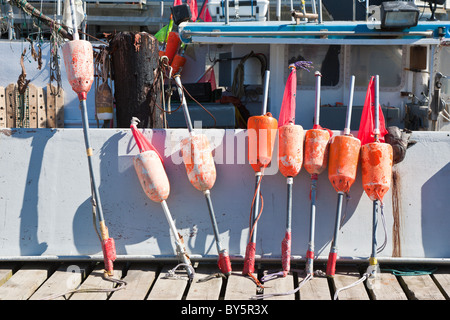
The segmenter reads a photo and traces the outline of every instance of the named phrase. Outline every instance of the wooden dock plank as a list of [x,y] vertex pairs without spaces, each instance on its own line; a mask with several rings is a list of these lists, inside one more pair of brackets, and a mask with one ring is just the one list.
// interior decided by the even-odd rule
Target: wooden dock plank
[[[332,299],[329,288],[328,279],[324,276],[314,275],[312,279],[308,280],[300,289],[300,300],[328,300]],[[298,276],[298,283],[304,280],[306,276],[303,274]]]
[[90,263],[83,263],[73,264],[65,263],[60,266],[47,280],[30,298],[30,300],[64,300],[68,298],[70,294],[63,296],[59,295],[68,292],[77,288],[91,271],[92,267]]
[[0,286],[1,286],[8,281],[8,280],[19,267],[19,265],[18,263],[10,262],[4,262],[0,263]]
[[367,290],[369,290],[369,294],[373,300],[406,300],[408,299],[401,286],[395,275],[391,273],[380,272],[372,282],[372,286]]
[[186,271],[183,267],[179,267],[176,271],[176,275],[180,276],[180,278],[172,277],[165,278],[168,271],[176,267],[176,265],[165,265],[162,269],[156,281],[147,298],[147,300],[181,300],[183,296],[185,290],[188,283],[188,279]]
[[445,300],[444,296],[436,285],[429,274],[424,275],[404,276],[399,276],[399,280],[403,287],[407,295],[410,300]]
[[[231,274],[228,278],[224,298],[224,300],[246,300],[250,299],[253,295],[257,294],[257,286],[253,280],[248,276],[242,275],[243,265],[233,264],[232,268],[233,270]],[[256,277],[256,274],[253,275]]]
[[194,278],[191,284],[188,292],[186,296],[186,300],[219,300],[221,290],[223,283],[223,277],[215,277],[208,280],[199,282],[199,279],[204,279],[209,276],[214,275],[219,273],[217,266],[209,264],[203,264],[199,263],[201,264],[195,269],[195,273]]
[[[334,285],[335,291],[351,285],[353,284],[361,278],[361,276],[356,266],[341,266],[343,267],[336,268],[336,272],[334,277],[332,279]],[[337,299],[342,300],[370,300],[366,290],[363,281],[347,289],[339,291]]]
[[[289,294],[284,294],[291,292],[295,289],[294,284],[294,275],[290,272],[286,277],[282,277],[274,279],[268,281],[263,284],[264,288],[263,293],[265,295],[270,295],[263,299],[278,300],[295,300],[295,293]],[[277,294],[273,296],[269,296],[272,294]],[[282,294],[284,295],[278,295]]]
[[128,269],[126,275],[122,280],[126,281],[127,283],[126,287],[123,289],[115,292],[111,295],[110,300],[144,300],[149,292],[152,285],[157,276],[158,270],[158,266],[154,264],[142,263],[133,263]]
[[0,300],[26,300],[44,283],[54,267],[53,264],[43,263],[33,263],[31,264],[26,264],[10,277],[9,280],[0,287]]
[[[80,292],[73,293],[70,297],[69,300],[107,300],[111,293],[109,290],[113,289],[116,285],[115,283],[104,279],[103,276],[103,263],[99,263],[89,275],[79,288]],[[119,264],[115,264],[114,269],[113,278],[117,279],[121,279],[123,265]],[[85,289],[90,289],[103,290],[106,292],[81,292]]]
[[439,267],[437,271],[436,272],[432,274],[432,277],[439,288],[447,300],[450,300],[450,267]]

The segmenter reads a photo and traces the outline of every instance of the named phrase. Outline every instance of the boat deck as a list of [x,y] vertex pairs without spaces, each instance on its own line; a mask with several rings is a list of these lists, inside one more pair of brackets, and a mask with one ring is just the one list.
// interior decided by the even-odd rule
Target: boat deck
[[[279,278],[266,282],[260,290],[250,277],[241,275],[242,265],[233,262],[233,272],[229,278],[213,277],[205,281],[197,281],[215,274],[218,270],[213,262],[194,262],[195,276],[192,282],[187,281],[186,273],[180,266],[175,273],[175,277],[166,277],[168,271],[176,267],[176,262],[116,262],[114,278],[123,280],[128,284],[118,291],[116,283],[103,279],[102,263],[93,261],[81,262],[30,262],[0,262],[0,300],[158,300],[235,300],[248,301],[258,293],[270,294],[290,292],[297,288],[304,276],[302,264],[291,266],[293,270],[286,278]],[[419,269],[410,266],[410,270],[433,271],[431,272],[420,272],[415,275],[394,274],[392,269],[386,269],[383,265],[379,280],[372,289],[368,288],[365,281],[339,292],[338,300],[450,300],[450,266],[444,265],[432,266],[426,265]],[[355,283],[365,270],[366,266],[343,264],[337,266],[335,277],[331,279],[323,276],[317,276],[307,282],[295,294],[267,297],[266,300],[333,300],[336,289],[343,288]],[[256,275],[259,279],[268,270],[277,271],[278,265],[260,263]],[[316,270],[325,270],[325,265],[317,264]]]

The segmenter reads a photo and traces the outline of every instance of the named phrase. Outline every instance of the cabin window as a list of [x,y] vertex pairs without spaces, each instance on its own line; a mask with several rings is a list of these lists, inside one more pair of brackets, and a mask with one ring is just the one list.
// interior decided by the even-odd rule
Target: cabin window
[[380,83],[380,88],[389,89],[397,88],[403,84],[405,63],[404,58],[407,54],[404,54],[402,46],[398,45],[386,46],[375,46],[353,45],[350,49],[349,69],[350,75],[355,75],[355,86],[363,87],[367,87],[371,76],[379,75]]
[[341,45],[289,45],[288,56],[288,64],[302,60],[307,61],[311,61],[313,68],[311,68],[309,72],[302,69],[298,69],[297,74],[298,85],[302,87],[315,87],[315,71],[320,71],[322,75],[321,85],[325,87],[334,87],[339,84],[342,72],[341,71]]

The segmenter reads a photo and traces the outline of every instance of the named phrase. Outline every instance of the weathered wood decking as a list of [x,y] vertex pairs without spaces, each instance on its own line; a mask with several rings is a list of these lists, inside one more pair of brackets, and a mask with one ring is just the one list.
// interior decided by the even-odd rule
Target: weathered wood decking
[[[256,294],[261,293],[252,279],[241,275],[242,265],[233,262],[233,274],[227,279],[217,277],[201,282],[196,281],[218,272],[214,264],[203,262],[195,263],[195,278],[188,283],[185,271],[180,267],[176,273],[180,278],[165,278],[167,271],[175,267],[177,263],[133,262],[115,262],[115,278],[128,282],[125,288],[114,291],[115,283],[102,279],[102,262],[72,262],[4,262],[0,263],[0,300],[39,300],[52,298],[62,300],[248,300]],[[450,300],[450,266],[437,266],[432,274],[409,276],[397,276],[390,272],[382,272],[375,286],[370,290],[364,282],[345,290],[339,291],[338,300]],[[360,278],[366,266],[346,265],[339,265],[334,279],[318,276],[307,282],[294,294],[270,297],[266,300],[282,299],[287,300],[332,300],[336,290],[352,284]],[[294,290],[303,279],[303,266],[300,267],[286,277],[269,281],[264,284],[263,294],[288,292]],[[266,265],[260,264],[256,276],[261,277],[264,271],[279,268],[276,264]],[[75,289],[81,291],[94,288],[104,290],[104,292],[70,292]]]

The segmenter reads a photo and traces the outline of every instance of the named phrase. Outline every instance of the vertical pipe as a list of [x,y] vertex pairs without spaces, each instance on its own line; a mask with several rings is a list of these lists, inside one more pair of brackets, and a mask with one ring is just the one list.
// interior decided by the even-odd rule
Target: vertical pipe
[[319,24],[322,24],[323,19],[322,14],[322,0],[318,0],[318,16]]
[[277,0],[276,15],[278,21],[281,21],[281,0]]
[[85,18],[82,24],[82,29],[83,33],[82,38],[84,40],[86,40],[86,35],[87,21],[86,6],[87,6],[86,2],[83,2],[83,7],[85,15]]
[[13,9],[11,4],[8,4],[8,40],[12,40],[13,38],[14,20],[14,16]]
[[61,0],[57,0],[57,4],[56,13],[57,18],[56,20],[58,24],[61,23],[61,18],[60,20],[61,14]]
[[[293,0],[290,0],[290,12],[293,13],[294,9],[293,4]],[[291,21],[294,22],[295,22],[295,18],[291,15]]]
[[353,74],[351,77],[350,88],[350,90],[349,101],[347,109],[346,119],[344,131],[344,135],[349,135],[350,133],[350,128],[352,111],[353,95],[354,91],[355,77]]
[[380,132],[379,125],[379,75],[376,75],[375,78],[375,93],[374,120],[374,133],[375,141],[378,141]]
[[225,24],[228,25],[229,23],[229,0],[225,0]]
[[266,114],[267,110],[268,99],[269,85],[270,75],[270,71],[268,70],[265,71],[264,82],[264,87],[263,98],[262,115]]

